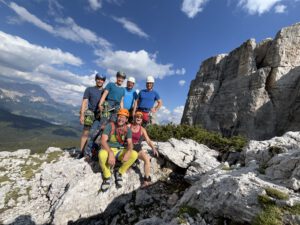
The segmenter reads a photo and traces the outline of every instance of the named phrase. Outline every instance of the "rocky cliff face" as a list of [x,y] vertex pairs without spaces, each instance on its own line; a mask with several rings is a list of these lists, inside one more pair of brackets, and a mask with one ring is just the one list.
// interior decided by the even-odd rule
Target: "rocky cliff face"
[[49,224],[62,225],[116,225],[120,224],[157,225],[175,225],[183,224],[187,225],[248,224],[289,224],[293,225],[300,224],[300,132],[288,132],[284,136],[265,141],[252,141],[246,146],[235,164],[224,162],[218,162],[218,152],[191,140],[181,140],[171,139],[167,142],[158,143],[160,158],[151,160],[153,184],[145,189],[140,188],[141,172],[144,168],[142,163],[127,172],[124,178],[124,187],[117,189],[114,184],[106,193],[99,191],[102,180],[98,165],[88,163],[83,160],[74,159],[70,153],[56,148],[49,148],[45,154],[30,154],[30,150],[21,150],[14,152],[0,152],[0,224],[19,225]]
[[247,41],[227,55],[220,55],[208,59],[203,62],[195,78],[191,84],[181,123],[194,124],[201,125],[207,129],[221,132],[224,136],[230,136],[239,134],[254,139],[266,139],[277,135],[281,135],[287,131],[300,129],[300,22],[292,26],[284,28],[278,32],[274,40],[267,39],[258,44],[252,39]]

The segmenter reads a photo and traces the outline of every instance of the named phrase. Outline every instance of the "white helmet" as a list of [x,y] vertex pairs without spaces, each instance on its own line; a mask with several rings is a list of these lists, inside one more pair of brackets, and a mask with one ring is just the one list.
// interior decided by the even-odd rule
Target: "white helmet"
[[155,81],[153,76],[148,76],[146,82],[149,83],[154,83]]
[[135,78],[133,77],[129,77],[127,81],[129,81],[133,83],[135,83]]

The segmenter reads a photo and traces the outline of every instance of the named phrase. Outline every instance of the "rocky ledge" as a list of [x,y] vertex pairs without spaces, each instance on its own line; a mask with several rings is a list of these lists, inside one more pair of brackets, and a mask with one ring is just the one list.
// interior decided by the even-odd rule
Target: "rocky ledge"
[[106,193],[99,191],[102,180],[100,171],[96,163],[88,163],[83,160],[75,159],[71,151],[63,151],[57,148],[48,148],[45,154],[30,154],[30,150],[19,150],[15,152],[0,152],[0,224],[7,224],[104,224],[137,224],[141,225],[160,224],[228,224],[232,222],[236,224],[289,224],[300,224],[300,132],[289,132],[281,137],[276,137],[266,141],[250,141],[240,154],[234,153],[229,153],[226,159],[231,159],[231,155],[236,156],[237,160],[225,162],[219,162],[220,157],[218,152],[191,140],[181,140],[171,139],[167,142],[161,142],[157,143],[160,154],[160,158],[151,158],[153,184],[146,188],[141,188],[141,179],[143,168],[142,162],[127,172],[125,176],[125,186],[117,190],[114,184]]

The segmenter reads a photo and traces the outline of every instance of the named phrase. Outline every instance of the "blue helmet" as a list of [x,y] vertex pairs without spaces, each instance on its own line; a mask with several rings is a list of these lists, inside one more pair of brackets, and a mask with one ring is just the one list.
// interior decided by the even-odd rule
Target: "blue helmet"
[[100,79],[104,81],[106,80],[106,76],[101,74],[96,73],[95,76],[95,80],[98,79]]

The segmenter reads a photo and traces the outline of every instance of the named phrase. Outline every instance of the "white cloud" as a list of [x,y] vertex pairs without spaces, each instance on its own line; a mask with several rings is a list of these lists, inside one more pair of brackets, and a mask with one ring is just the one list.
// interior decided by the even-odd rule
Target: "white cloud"
[[24,8],[20,6],[13,2],[12,1],[9,5],[9,7],[13,10],[19,15],[21,19],[25,21],[33,24],[41,29],[42,29],[50,33],[53,33],[54,31],[52,26],[48,24],[43,22],[38,18],[34,15],[30,13]]
[[282,13],[286,12],[286,8],[288,8],[284,5],[279,4],[281,5],[276,5],[275,8],[275,12],[278,13]]
[[181,9],[189,18],[193,18],[194,17],[200,12],[204,9],[203,8],[204,4],[209,0],[183,0],[183,1]]
[[90,7],[92,10],[96,11],[102,7],[102,0],[88,0]]
[[239,0],[238,6],[239,6],[246,10],[250,15],[258,14],[260,15],[266,12],[270,11],[271,8],[277,3],[281,2],[281,0]]
[[150,54],[144,50],[128,52],[119,50],[120,51],[110,51],[104,52],[102,51],[98,52],[94,52],[101,58],[97,62],[100,66],[106,69],[109,74],[114,75],[119,70],[123,71],[129,75],[134,77],[139,80],[144,79],[149,75],[162,79],[166,76],[176,74],[176,70],[174,70],[172,64],[161,64],[156,62],[156,54]]
[[122,24],[124,28],[128,31],[133,34],[135,34],[139,36],[144,38],[148,38],[149,36],[136,24],[126,18],[122,17],[122,18],[113,17],[114,20]]
[[159,124],[165,124],[169,123],[180,124],[182,115],[183,114],[184,106],[180,106],[176,107],[173,111],[171,111],[164,106],[162,106],[159,110],[156,115],[156,119]]
[[52,49],[45,47],[34,45],[23,39],[19,37],[10,35],[0,31],[0,38],[1,40],[0,45],[0,49],[1,53],[0,56],[0,60],[1,64],[9,67],[16,68],[22,71],[32,71],[40,65],[45,64],[53,65],[64,64],[69,64],[77,66],[81,65],[82,63],[81,59],[67,52],[63,52],[59,49]]
[[179,83],[180,86],[184,86],[186,82],[185,80],[180,80]]
[[180,68],[182,69],[176,69],[175,74],[180,75],[184,75],[186,72],[185,68]]
[[60,69],[55,68],[57,65],[61,68],[66,64],[77,66],[83,65],[81,59],[67,52],[64,52],[59,49],[53,49],[32,44],[22,38],[5,33],[0,31],[0,76],[5,76],[11,78],[23,80],[40,85],[55,99],[62,102],[75,104],[79,104],[82,97],[82,93],[86,86],[94,85],[94,74],[84,76],[80,76],[64,69]]
[[[25,8],[20,6],[13,2],[11,2],[9,6],[12,9],[17,13],[21,20],[31,23],[39,28],[48,32],[55,36],[58,36],[68,40],[71,40],[76,42],[83,43],[94,46],[103,47],[101,48],[107,49],[111,47],[111,44],[105,39],[96,35],[93,31],[90,30],[77,25],[73,19],[69,17],[67,18],[62,18],[58,17],[55,21],[57,23],[55,27],[51,25],[44,22],[34,15],[29,12]],[[51,13],[55,13],[53,9]]]

